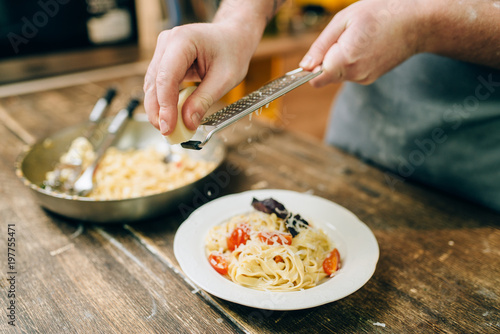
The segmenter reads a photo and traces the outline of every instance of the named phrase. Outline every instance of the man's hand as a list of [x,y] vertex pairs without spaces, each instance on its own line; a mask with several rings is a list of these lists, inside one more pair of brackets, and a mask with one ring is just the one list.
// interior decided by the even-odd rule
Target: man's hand
[[322,64],[324,72],[310,83],[318,88],[332,82],[351,81],[363,84],[369,84],[413,55],[422,52],[433,53],[464,61],[500,68],[500,6],[497,1],[464,0],[459,3],[453,0],[362,0],[337,13],[312,46],[299,65],[308,71]]
[[363,84],[368,84],[373,82],[379,77],[419,51],[417,29],[423,29],[418,24],[420,19],[418,9],[414,1],[365,0],[356,3],[339,12],[331,21],[312,45],[300,64],[304,69],[311,70],[322,63],[323,72],[320,76],[311,81],[312,85],[318,87],[334,82],[351,81]]
[[161,131],[162,135],[169,135],[174,129],[177,121],[177,104],[180,85],[184,81],[202,81],[198,87],[188,99],[184,105],[183,114],[184,123],[189,129],[194,130],[209,107],[243,79],[247,72],[253,50],[246,50],[245,41],[230,24],[218,23],[201,23],[181,26],[162,32],[159,36],[156,49],[146,75],[144,87],[145,95],[145,108],[150,122]]
[[209,107],[244,79],[252,56],[261,38],[265,27],[284,0],[254,0],[250,1],[224,0],[216,14],[213,23],[204,23],[185,25],[160,33],[154,55],[147,72],[144,85],[145,97],[145,108],[150,122],[161,131],[162,135],[169,135],[175,128],[178,116],[177,106],[179,87],[183,81],[201,81],[200,85],[185,102],[182,112],[184,122],[188,129],[195,130]]

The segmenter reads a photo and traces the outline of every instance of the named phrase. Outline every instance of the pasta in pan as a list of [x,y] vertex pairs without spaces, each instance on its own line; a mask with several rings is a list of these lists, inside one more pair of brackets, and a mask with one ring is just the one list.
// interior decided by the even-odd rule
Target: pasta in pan
[[[165,162],[165,154],[158,151],[152,147],[140,149],[119,150],[115,147],[110,147],[105,153],[94,174],[94,181],[95,185],[88,197],[98,200],[117,200],[152,195],[184,186],[204,177],[210,173],[215,167],[215,163],[208,161],[191,159],[187,154],[176,154],[176,161]],[[46,173],[46,184],[69,183],[79,175],[74,175],[75,169],[71,167],[73,163],[81,163],[83,170],[89,166],[95,158],[95,154],[92,144],[85,138],[79,137],[72,142],[68,151],[60,158],[59,163],[69,166]]]
[[150,195],[172,190],[194,182],[209,174],[216,167],[214,162],[191,159],[187,154],[178,155],[176,161],[166,163],[164,154],[159,152],[153,148],[137,149],[132,149],[125,151],[121,151],[114,147],[110,147],[106,153],[95,172],[95,182],[96,186],[88,196],[98,200],[106,200],[132,198]]
[[295,291],[314,287],[323,279],[334,274],[340,265],[340,257],[337,250],[324,232],[303,219],[299,215],[283,214],[281,219],[274,211],[270,213],[256,211],[233,217],[223,224],[213,227],[209,232],[206,239],[206,251],[209,261],[213,268],[221,274],[226,275],[234,282],[243,286],[259,290],[282,291]]

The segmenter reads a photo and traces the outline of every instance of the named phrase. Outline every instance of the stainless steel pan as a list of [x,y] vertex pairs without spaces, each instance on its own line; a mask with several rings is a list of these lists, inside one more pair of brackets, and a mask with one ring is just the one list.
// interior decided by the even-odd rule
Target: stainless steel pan
[[[59,193],[44,189],[41,186],[47,172],[53,169],[61,154],[65,152],[72,140],[81,134],[84,128],[83,124],[78,126],[67,128],[36,143],[20,155],[16,163],[16,173],[27,186],[32,190],[40,205],[53,212],[71,218],[79,220],[103,223],[127,223],[150,218],[173,211],[183,202],[191,203],[197,187],[201,187],[209,179],[208,175],[188,185],[158,194],[130,199],[101,201],[85,197],[73,196]],[[147,121],[146,115],[138,114],[127,125],[122,135],[115,145],[121,149],[132,148],[144,148],[153,146],[163,150],[168,144],[161,134]],[[225,147],[219,139],[215,138],[203,150],[199,151],[186,150],[191,158],[215,162],[215,169],[220,166],[225,157]],[[172,146],[173,155],[183,149],[178,146]]]

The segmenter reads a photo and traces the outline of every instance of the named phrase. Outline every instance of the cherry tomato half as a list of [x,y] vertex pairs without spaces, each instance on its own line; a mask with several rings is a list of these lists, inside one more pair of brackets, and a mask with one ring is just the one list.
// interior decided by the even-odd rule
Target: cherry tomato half
[[340,255],[337,249],[336,248],[331,251],[331,252],[325,259],[323,263],[323,268],[326,274],[330,275],[337,271],[340,267]]
[[249,226],[245,224],[240,224],[235,228],[231,234],[227,239],[227,244],[228,248],[230,251],[234,251],[238,246],[242,244],[244,245],[250,239],[249,230]]
[[219,253],[210,253],[208,260],[211,265],[219,274],[224,275],[228,274],[228,264],[227,260],[224,256]]
[[292,236],[290,233],[274,232],[260,232],[258,235],[259,239],[263,242],[268,244],[269,245],[273,245],[276,243],[283,245],[291,245],[292,243]]

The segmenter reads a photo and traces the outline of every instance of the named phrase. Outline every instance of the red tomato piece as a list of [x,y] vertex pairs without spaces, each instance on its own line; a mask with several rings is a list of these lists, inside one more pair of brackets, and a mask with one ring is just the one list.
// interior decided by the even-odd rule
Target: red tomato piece
[[283,258],[280,256],[278,255],[274,257],[274,261],[277,263],[282,262],[284,262]]
[[340,268],[340,255],[337,249],[338,248],[334,248],[331,252],[325,259],[323,263],[323,268],[325,272],[327,275],[331,275],[335,272]]
[[228,264],[227,260],[222,254],[213,252],[215,253],[210,253],[208,260],[211,265],[219,274],[224,275],[228,274]]
[[238,246],[242,244],[244,245],[250,238],[249,232],[250,232],[248,225],[244,224],[240,224],[235,228],[231,234],[227,239],[227,244],[228,248],[230,251],[234,251]]
[[273,245],[277,243],[283,245],[291,245],[292,243],[292,236],[290,233],[274,232],[260,232],[258,235],[259,239],[263,242],[268,244],[269,245]]

